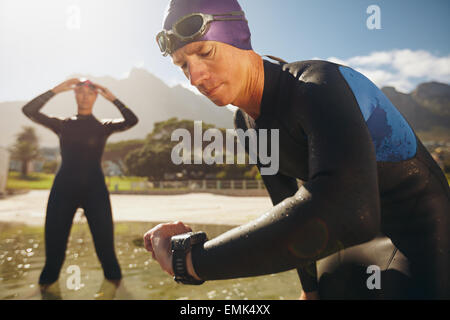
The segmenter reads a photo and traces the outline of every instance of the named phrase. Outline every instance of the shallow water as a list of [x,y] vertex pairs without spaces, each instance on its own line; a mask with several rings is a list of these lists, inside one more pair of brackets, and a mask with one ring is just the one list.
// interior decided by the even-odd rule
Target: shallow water
[[[44,235],[43,228],[1,223],[0,228],[0,299],[124,299],[137,299],[141,300],[152,299],[230,299],[234,300],[253,299],[297,299],[301,292],[298,277],[295,270],[278,274],[234,280],[210,281],[200,286],[187,286],[177,284],[164,272],[143,247],[142,235],[156,224],[131,222],[115,223],[115,247],[123,275],[123,280],[118,288],[104,280],[102,269],[97,258],[88,226],[84,221],[73,225],[66,253],[66,259],[61,272],[59,281],[50,287],[46,294],[41,294],[37,282],[45,260]],[[190,225],[194,231],[203,230],[211,238],[228,230],[231,226],[201,225]],[[81,279],[79,288],[73,288],[72,275],[70,266],[79,266]]]

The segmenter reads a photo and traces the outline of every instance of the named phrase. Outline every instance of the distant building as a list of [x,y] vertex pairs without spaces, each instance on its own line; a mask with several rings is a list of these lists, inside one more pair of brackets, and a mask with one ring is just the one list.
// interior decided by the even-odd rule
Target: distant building
[[445,160],[444,149],[440,147],[439,147],[435,149],[431,154],[433,158],[442,170],[445,171]]
[[0,196],[4,195],[6,192],[6,188],[8,175],[9,163],[9,152],[7,149],[0,147]]
[[[29,162],[28,172],[42,172],[44,167],[44,162],[55,161],[60,165],[60,158],[59,148],[47,148],[45,147],[40,149],[40,159]],[[9,171],[15,171],[20,172],[22,168],[22,163],[18,160],[11,159],[9,165]]]
[[176,178],[176,174],[174,173],[164,173],[164,180],[175,180]]
[[107,176],[122,176],[123,174],[123,173],[119,165],[111,161],[104,161],[103,166],[104,174]]

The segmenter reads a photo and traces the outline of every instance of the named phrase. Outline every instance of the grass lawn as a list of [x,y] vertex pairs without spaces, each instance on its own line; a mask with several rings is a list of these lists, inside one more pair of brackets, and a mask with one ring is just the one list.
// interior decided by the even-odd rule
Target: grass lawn
[[22,189],[50,189],[54,178],[54,174],[38,173],[31,173],[27,178],[21,177],[20,172],[9,172],[8,176],[7,185],[7,189],[11,189],[15,190]]
[[[7,184],[7,189],[19,190],[20,189],[50,189],[52,185],[54,178],[55,174],[37,173],[32,173],[26,178],[21,177],[20,173],[16,172],[9,172]],[[117,191],[126,191],[131,190],[131,186],[133,182],[145,182],[147,178],[135,177],[106,177],[106,182],[109,190],[114,191],[117,184]],[[138,186],[133,189],[137,191]]]

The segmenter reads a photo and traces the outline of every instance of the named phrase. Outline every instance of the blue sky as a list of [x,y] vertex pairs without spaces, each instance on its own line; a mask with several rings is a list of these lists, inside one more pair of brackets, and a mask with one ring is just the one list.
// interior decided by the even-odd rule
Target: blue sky
[[[252,33],[253,48],[258,53],[275,55],[290,61],[322,59],[346,64],[362,72],[379,86],[391,85],[404,92],[410,92],[419,82],[435,80],[450,83],[450,0],[410,0],[369,1],[363,0],[240,0],[241,5],[246,12]],[[188,83],[180,71],[172,65],[170,59],[161,56],[154,40],[155,34],[161,29],[163,15],[169,0],[42,0],[38,1],[20,0],[0,0],[0,101],[26,100],[50,88],[75,73],[124,78],[133,67],[145,68],[171,85],[180,84],[189,87]],[[370,15],[366,11],[370,5],[378,5],[381,13],[381,30],[368,30],[366,23]]]

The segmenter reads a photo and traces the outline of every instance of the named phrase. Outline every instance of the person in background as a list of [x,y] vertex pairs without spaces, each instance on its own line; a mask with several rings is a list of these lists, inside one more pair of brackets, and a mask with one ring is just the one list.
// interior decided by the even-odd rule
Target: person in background
[[[57,280],[64,261],[68,238],[75,212],[79,208],[83,208],[92,234],[97,254],[103,268],[105,278],[118,285],[122,276],[120,267],[115,252],[114,245],[113,222],[109,195],[101,165],[101,160],[106,141],[111,134],[128,130],[139,122],[135,114],[118,99],[106,88],[88,80],[70,79],[62,83],[32,100],[23,107],[24,114],[33,121],[42,125],[53,131],[59,138],[62,159],[62,163],[55,177],[48,200],[45,224],[45,242],[46,262],[39,279],[39,283],[44,291]],[[60,93],[74,90],[78,111],[76,115],[63,119],[46,115],[40,111],[51,98]],[[92,113],[95,102],[99,93],[116,107],[122,115],[124,119],[106,120],[99,120]]]

